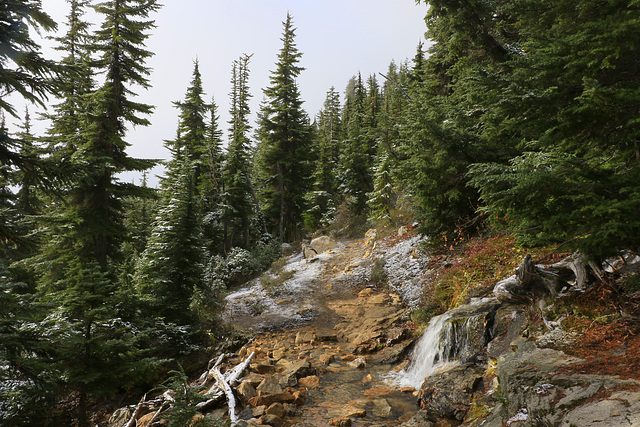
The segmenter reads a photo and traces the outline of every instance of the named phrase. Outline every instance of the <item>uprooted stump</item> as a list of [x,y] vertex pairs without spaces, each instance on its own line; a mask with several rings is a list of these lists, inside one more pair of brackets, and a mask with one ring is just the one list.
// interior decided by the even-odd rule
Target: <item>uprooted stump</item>
[[523,303],[547,295],[555,297],[572,292],[584,292],[592,281],[592,274],[600,278],[602,274],[596,265],[587,261],[584,256],[577,252],[559,262],[546,266],[537,265],[533,264],[530,253],[526,255],[521,263],[516,269],[516,274],[497,283],[494,289],[494,295],[502,302]]

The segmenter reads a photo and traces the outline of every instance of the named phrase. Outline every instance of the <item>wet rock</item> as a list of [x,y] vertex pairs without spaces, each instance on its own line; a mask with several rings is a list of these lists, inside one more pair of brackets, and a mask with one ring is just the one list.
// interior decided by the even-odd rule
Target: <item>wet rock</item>
[[299,359],[289,363],[279,375],[280,379],[280,384],[292,387],[298,385],[298,379],[305,377],[312,376],[317,374],[316,368],[313,368],[308,360]]
[[334,417],[329,420],[329,424],[330,426],[343,427],[350,427],[352,426],[352,422],[350,418],[348,417]]
[[382,418],[386,418],[391,417],[392,409],[387,400],[383,399],[374,400],[373,405],[372,414],[376,417]]
[[400,425],[400,427],[433,427],[436,425],[434,419],[428,414],[426,410],[420,410],[408,421]]
[[318,362],[323,365],[327,366],[335,361],[335,355],[331,354],[325,354],[318,359]]
[[288,403],[292,403],[298,406],[302,406],[306,404],[307,400],[307,396],[305,391],[302,390],[298,390],[293,393],[293,402],[286,402]]
[[283,406],[285,411],[285,415],[288,416],[295,416],[298,412],[297,406],[294,404],[288,403],[284,403]]
[[282,403],[293,403],[296,401],[296,397],[291,393],[285,392],[280,393],[258,396],[254,397],[249,400],[249,405],[255,407],[264,405],[268,407],[272,404],[277,402]]
[[368,384],[372,382],[373,380],[373,378],[371,374],[367,374],[363,377],[362,382],[364,384]]
[[315,388],[320,386],[320,379],[318,376],[314,375],[312,376],[304,377],[299,379],[298,382],[299,385],[309,388]]
[[341,417],[357,418],[361,418],[366,416],[366,410],[358,406],[352,404],[349,404],[345,405],[340,408],[340,412],[342,413]]
[[453,367],[447,371],[434,373],[427,379],[421,388],[420,393],[419,401],[421,409],[426,409],[428,413],[433,414],[439,418],[450,419],[460,421],[464,419],[474,394],[479,388],[483,381],[484,367],[478,366],[471,364],[462,364]]
[[382,387],[373,387],[371,388],[363,391],[364,396],[382,396],[387,395],[391,393],[395,390],[394,388]]
[[364,358],[360,357],[358,357],[352,361],[348,362],[348,366],[349,366],[356,369],[362,369],[366,366],[366,362]]

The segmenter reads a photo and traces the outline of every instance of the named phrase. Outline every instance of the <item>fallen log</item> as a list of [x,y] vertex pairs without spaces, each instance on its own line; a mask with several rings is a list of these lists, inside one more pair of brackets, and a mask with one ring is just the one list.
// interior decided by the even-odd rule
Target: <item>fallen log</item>
[[597,279],[602,279],[602,272],[594,264],[589,262],[584,256],[577,252],[554,264],[543,266],[534,264],[530,254],[526,255],[521,264],[517,267],[514,275],[497,283],[494,289],[494,295],[502,302],[522,303],[529,302],[546,294],[555,297],[572,292],[584,292],[592,282],[591,272]]

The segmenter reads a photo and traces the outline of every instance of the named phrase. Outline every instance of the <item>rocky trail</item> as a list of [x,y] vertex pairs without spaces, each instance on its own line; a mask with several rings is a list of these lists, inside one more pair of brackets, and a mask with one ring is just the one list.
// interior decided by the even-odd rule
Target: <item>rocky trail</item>
[[[374,240],[369,236],[364,239],[338,243],[336,246],[308,257],[293,257],[284,270],[295,271],[294,276],[280,286],[277,295],[269,295],[257,284],[228,296],[226,319],[235,325],[255,330],[258,334],[252,342],[242,348],[230,363],[237,363],[249,354],[254,353],[249,382],[237,390],[247,408],[239,414],[249,425],[354,426],[393,426],[409,420],[418,410],[414,388],[396,386],[388,375],[407,353],[414,340],[406,322],[407,308],[398,294],[375,289],[368,279],[373,261]],[[259,301],[261,312],[255,310]]]
[[[477,288],[468,302],[433,319],[419,334],[408,315],[427,283],[435,274],[425,254],[419,250],[421,237],[406,229],[378,241],[373,230],[362,239],[338,242],[325,239],[320,246],[304,247],[302,254],[292,254],[278,268],[228,294],[223,319],[229,325],[254,337],[235,353],[218,357],[190,387],[206,397],[189,424],[197,427],[199,420],[229,420],[229,413],[234,413],[233,426],[370,426],[434,427],[439,426],[578,426],[583,427],[640,426],[640,291],[622,299],[610,283],[588,288],[573,257],[551,265],[533,265],[528,254],[514,275],[496,284]],[[169,390],[160,396],[114,412],[109,423],[110,427],[167,425],[158,414],[175,403]],[[627,267],[639,268],[640,257],[627,261]],[[579,312],[605,313],[591,318]],[[553,281],[536,281],[538,277],[553,277]]]

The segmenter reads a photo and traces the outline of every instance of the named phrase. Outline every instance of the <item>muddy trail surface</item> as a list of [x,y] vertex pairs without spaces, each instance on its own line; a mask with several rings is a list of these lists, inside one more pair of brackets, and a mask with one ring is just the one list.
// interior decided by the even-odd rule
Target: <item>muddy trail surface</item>
[[[232,293],[227,297],[224,318],[229,325],[256,334],[254,339],[229,360],[229,364],[239,363],[253,352],[253,358],[238,394],[242,405],[238,412],[241,419],[249,425],[348,426],[398,426],[418,412],[415,389],[399,387],[393,380],[393,373],[406,365],[407,354],[414,342],[414,335],[407,317],[408,310],[397,293],[384,289],[376,289],[370,279],[375,257],[375,240],[370,238],[338,242],[338,247],[306,259],[301,255],[291,256],[281,271],[276,272]],[[287,278],[282,283],[272,284],[279,277]]]

